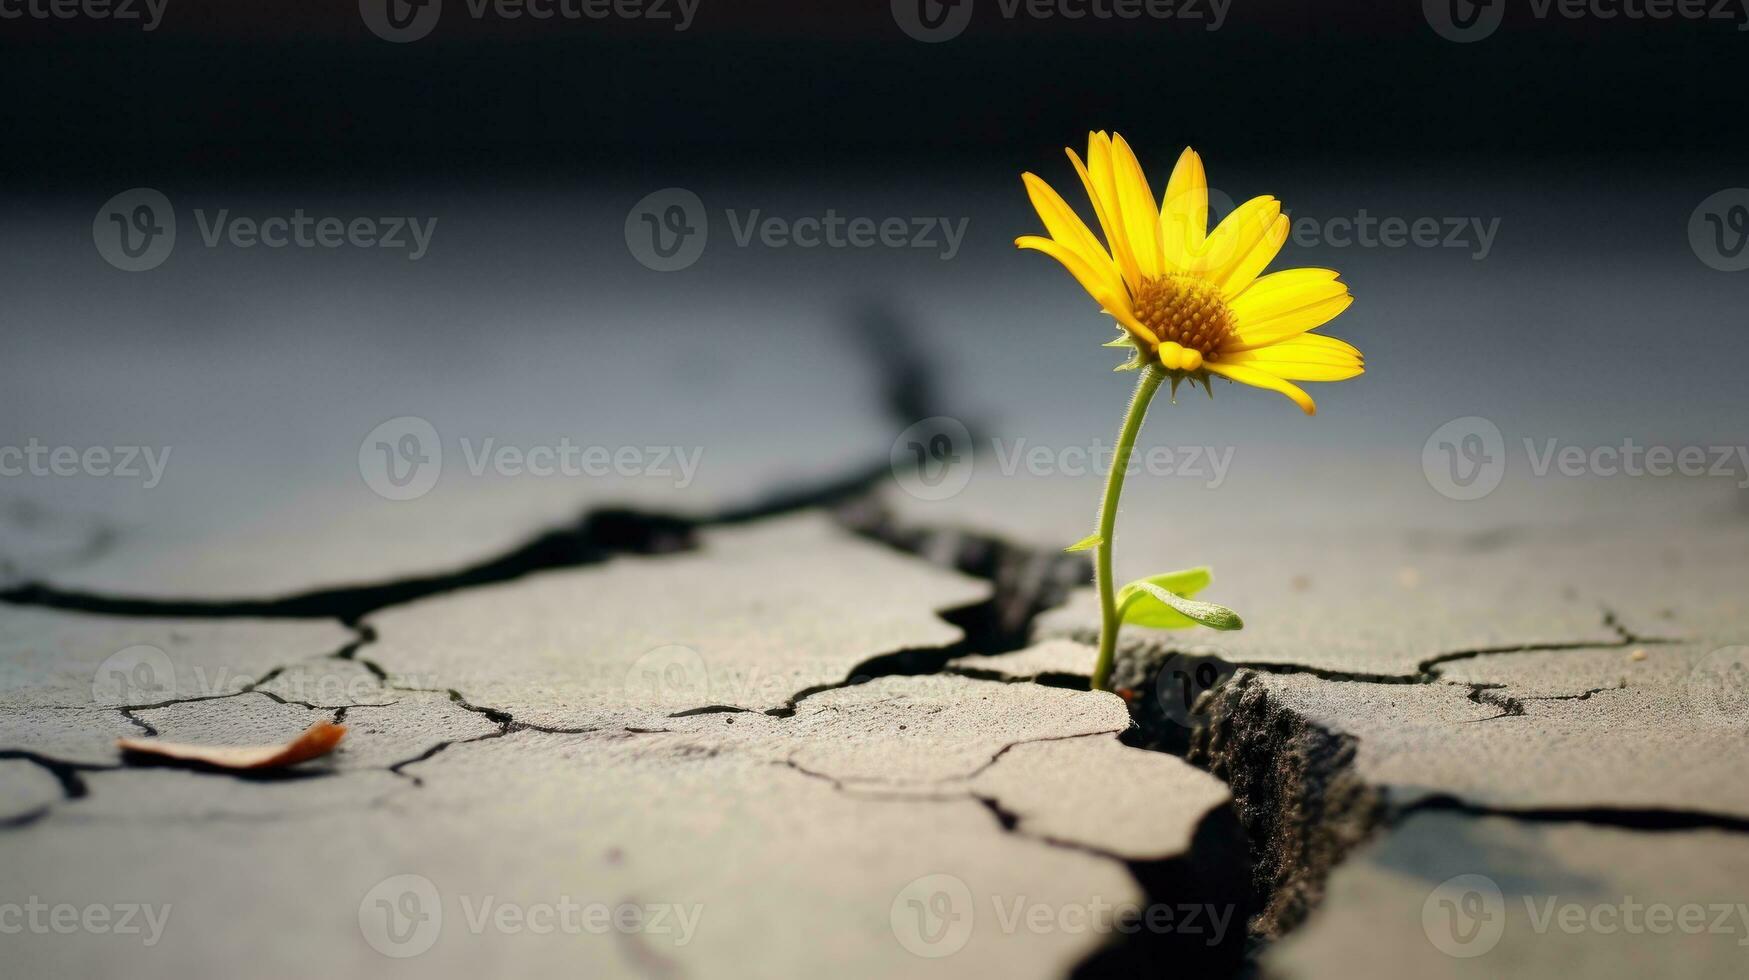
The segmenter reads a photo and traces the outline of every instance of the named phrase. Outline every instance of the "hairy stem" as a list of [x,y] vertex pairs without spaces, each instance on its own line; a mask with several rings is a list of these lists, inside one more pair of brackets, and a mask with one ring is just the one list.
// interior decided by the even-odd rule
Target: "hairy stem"
[[1165,372],[1154,365],[1143,369],[1122,425],[1105,488],[1099,515],[1096,569],[1102,619],[1098,658],[1090,684],[1095,691],[1107,689],[1113,665],[1120,622],[1116,606],[1112,556],[1118,505],[1135,442],[1150,403],[1166,376]]

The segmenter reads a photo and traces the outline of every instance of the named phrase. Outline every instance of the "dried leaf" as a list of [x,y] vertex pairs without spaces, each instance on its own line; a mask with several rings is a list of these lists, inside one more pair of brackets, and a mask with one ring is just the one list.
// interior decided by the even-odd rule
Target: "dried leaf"
[[253,746],[213,746],[179,743],[150,739],[118,739],[117,746],[125,753],[194,763],[230,770],[254,770],[287,767],[328,754],[339,744],[347,730],[345,726],[322,719],[285,745]]

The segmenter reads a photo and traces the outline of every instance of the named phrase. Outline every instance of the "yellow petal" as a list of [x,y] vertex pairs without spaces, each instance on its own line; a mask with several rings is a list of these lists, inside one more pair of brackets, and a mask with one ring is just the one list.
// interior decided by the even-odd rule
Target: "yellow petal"
[[1326,323],[1351,305],[1353,297],[1345,293],[1322,300],[1257,321],[1241,321],[1221,347],[1221,351],[1242,351],[1265,347],[1302,334]]
[[1232,366],[1251,367],[1289,381],[1314,382],[1338,382],[1352,379],[1364,374],[1364,367],[1357,365],[1347,367],[1273,360],[1243,363],[1236,360],[1236,355],[1227,355],[1222,358]]
[[1051,237],[1069,248],[1096,270],[1102,267],[1111,267],[1113,278],[1118,276],[1108,252],[1059,194],[1044,181],[1032,173],[1023,173],[1022,177],[1030,199]]
[[1294,269],[1273,273],[1257,279],[1228,301],[1229,308],[1240,323],[1259,322],[1313,303],[1345,294],[1348,286],[1338,280],[1337,272],[1321,269]]
[[1115,300],[1107,279],[1069,248],[1052,239],[1039,236],[1023,236],[1015,240],[1016,247],[1040,251],[1058,260],[1077,280],[1088,294],[1103,305]]
[[1136,319],[1130,307],[1127,294],[1121,290],[1121,283],[1116,292],[1107,286],[1105,279],[1084,261],[1058,242],[1039,236],[1023,236],[1014,242],[1018,247],[1040,251],[1058,260],[1077,280],[1094,300],[1126,330],[1150,344],[1157,343],[1157,337]]
[[1181,155],[1168,181],[1162,200],[1160,218],[1160,234],[1167,271],[1182,270],[1203,245],[1207,231],[1208,194],[1205,169],[1199,155],[1188,146]]
[[1332,382],[1346,380],[1364,373],[1364,360],[1357,352],[1308,342],[1302,337],[1256,350],[1220,354],[1220,360],[1225,363],[1253,367],[1287,380]]
[[1140,288],[1143,278],[1128,230],[1128,223],[1113,171],[1113,154],[1110,137],[1104,132],[1090,134],[1088,160],[1089,171],[1096,198],[1103,204],[1108,222],[1106,229],[1108,246],[1132,293]]
[[1364,360],[1362,353],[1354,346],[1340,339],[1322,334],[1307,333],[1274,346],[1290,343],[1300,346],[1338,352],[1353,358]]
[[1119,325],[1135,338],[1143,341],[1150,346],[1157,345],[1159,341],[1156,335],[1136,318],[1129,310],[1127,306],[1117,307],[1108,304],[1102,307],[1102,311],[1113,317]]
[[1120,134],[1112,136],[1112,155],[1113,175],[1120,198],[1122,210],[1132,252],[1142,273],[1149,277],[1157,277],[1163,273],[1164,265],[1159,236],[1158,208],[1139,161],[1131,148]]
[[[1115,242],[1121,238],[1120,227],[1108,212],[1087,166],[1073,148],[1065,148],[1066,153],[1077,173],[1094,210],[1096,218],[1107,243]],[[1118,265],[1121,274],[1123,266],[1118,258],[1119,251],[1115,246],[1108,249],[1108,253]],[[1090,146],[1093,141],[1090,134]]]
[[1280,214],[1280,203],[1272,197],[1262,196],[1247,201],[1232,212],[1209,234],[1201,250],[1191,261],[1188,271],[1217,283],[1223,281],[1230,270],[1247,256],[1264,236]]
[[1229,352],[1222,355],[1223,359],[1240,363],[1276,360],[1324,364],[1339,366],[1364,366],[1364,358],[1358,350],[1342,341],[1316,334],[1306,334],[1268,346],[1248,351]]
[[1224,360],[1205,364],[1206,370],[1234,381],[1280,393],[1292,400],[1308,415],[1316,415],[1316,405],[1312,398],[1302,389],[1291,383],[1265,371],[1245,365],[1228,363]]
[[1231,298],[1246,289],[1278,254],[1287,237],[1290,223],[1287,216],[1278,214],[1265,229],[1262,235],[1224,274],[1221,280],[1223,298]]
[[1311,267],[1302,267],[1291,269],[1281,270],[1259,278],[1242,294],[1249,295],[1253,293],[1266,293],[1277,288],[1310,283],[1334,281],[1341,275],[1335,270]]

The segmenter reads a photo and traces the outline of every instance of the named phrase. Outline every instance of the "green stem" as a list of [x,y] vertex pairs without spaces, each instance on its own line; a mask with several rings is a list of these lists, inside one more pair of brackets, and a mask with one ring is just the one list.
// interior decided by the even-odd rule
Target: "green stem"
[[1112,552],[1118,504],[1136,439],[1151,400],[1167,375],[1157,366],[1144,368],[1124,419],[1108,475],[1099,515],[1096,571],[1102,618],[1098,657],[1092,678],[1092,690],[1107,690],[1113,665],[1120,622],[1116,605],[1112,566]]

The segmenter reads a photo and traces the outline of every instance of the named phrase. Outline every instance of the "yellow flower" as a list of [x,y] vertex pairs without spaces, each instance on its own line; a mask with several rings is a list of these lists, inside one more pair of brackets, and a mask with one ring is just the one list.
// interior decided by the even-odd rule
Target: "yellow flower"
[[1127,334],[1119,342],[1136,346],[1137,356],[1127,367],[1158,364],[1176,384],[1187,378],[1207,386],[1210,375],[1282,393],[1312,415],[1316,404],[1294,381],[1342,381],[1364,373],[1362,353],[1341,340],[1310,332],[1344,311],[1353,299],[1334,270],[1303,268],[1260,275],[1284,244],[1290,224],[1276,199],[1262,195],[1239,206],[1208,233],[1208,192],[1202,160],[1191,148],[1184,149],[1158,203],[1136,157],[1120,134],[1091,133],[1086,163],[1071,148],[1066,151],[1087,192],[1106,242],[1102,245],[1061,196],[1033,173],[1022,174],[1029,196],[1051,237],[1024,236],[1015,243],[1057,258]]

